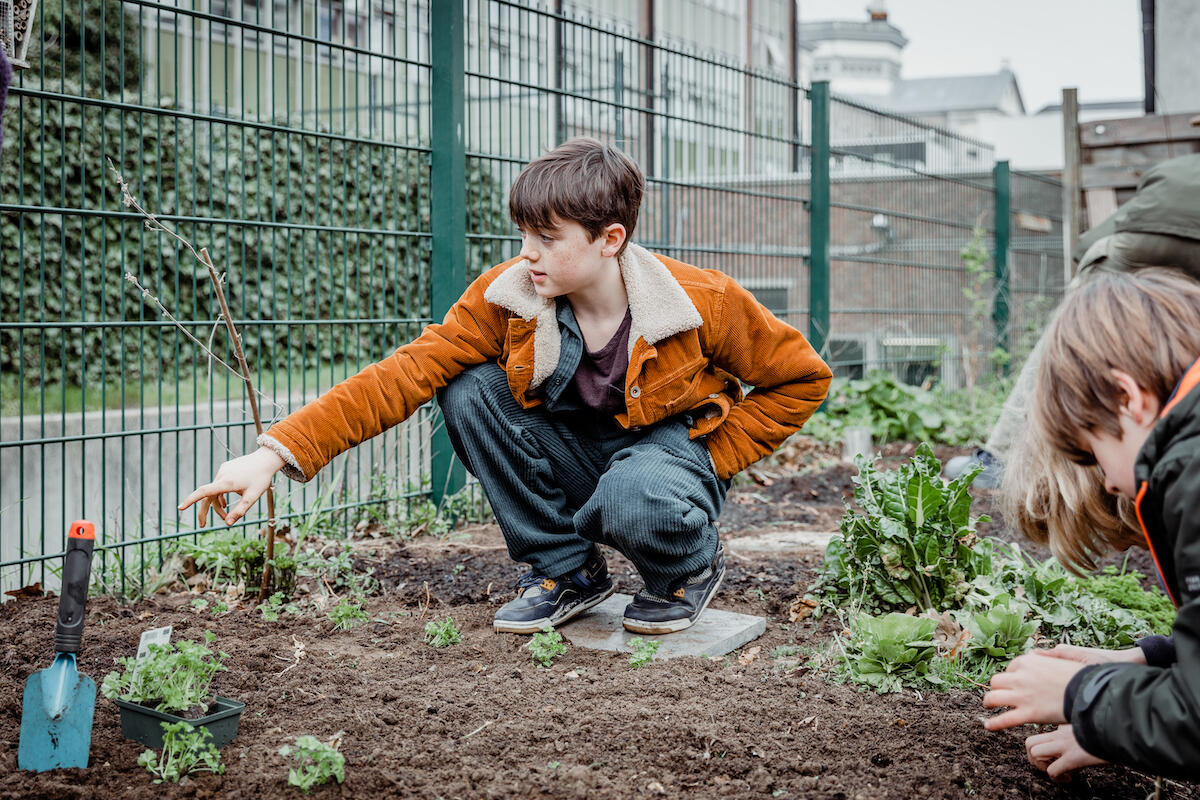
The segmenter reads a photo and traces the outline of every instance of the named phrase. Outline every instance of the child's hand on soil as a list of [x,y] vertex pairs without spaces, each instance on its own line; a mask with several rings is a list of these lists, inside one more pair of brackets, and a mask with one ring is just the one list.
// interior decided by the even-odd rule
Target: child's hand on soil
[[1090,754],[1079,745],[1073,733],[1072,726],[1063,724],[1059,726],[1053,731],[1030,736],[1025,741],[1025,746],[1030,763],[1037,768],[1047,772],[1050,778],[1058,782],[1066,782],[1070,780],[1070,772],[1083,767],[1106,764],[1107,762]]
[[[268,488],[273,477],[283,466],[283,460],[271,450],[260,447],[257,451],[228,461],[221,465],[212,482],[198,488],[178,505],[180,512],[200,500],[198,519],[200,527],[205,527],[209,508],[228,525],[232,525],[245,514]],[[230,509],[226,509],[225,494],[230,492],[241,495],[239,502]]]
[[1006,671],[994,675],[990,682],[991,690],[983,696],[984,708],[1009,707],[1009,711],[984,720],[984,727],[993,731],[1029,723],[1066,723],[1063,713],[1063,701],[1065,690],[1070,680],[1085,665],[1078,662],[1046,655],[1036,651],[1018,657],[1011,662]]
[[1047,656],[1073,661],[1086,665],[1119,662],[1146,664],[1146,659],[1143,650],[1136,646],[1128,649],[1116,650],[1074,646],[1075,645],[1060,644],[1051,649],[1038,652]]

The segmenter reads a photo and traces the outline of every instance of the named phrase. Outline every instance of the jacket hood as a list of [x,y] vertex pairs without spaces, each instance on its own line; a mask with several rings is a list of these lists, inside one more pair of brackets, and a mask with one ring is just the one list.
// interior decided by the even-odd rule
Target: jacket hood
[[[630,356],[639,338],[652,345],[678,333],[700,327],[704,318],[665,264],[644,248],[631,243],[617,260],[629,301],[631,317],[628,350]],[[553,374],[559,359],[561,343],[555,299],[538,296],[530,275],[530,261],[523,259],[509,267],[490,284],[484,294],[485,300],[508,310],[527,321],[535,321],[533,374],[530,388],[536,388]]]

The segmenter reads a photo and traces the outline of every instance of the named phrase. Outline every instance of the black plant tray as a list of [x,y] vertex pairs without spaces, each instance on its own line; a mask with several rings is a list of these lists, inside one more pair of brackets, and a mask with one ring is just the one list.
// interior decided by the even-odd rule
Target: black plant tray
[[212,705],[212,712],[205,716],[191,719],[119,699],[113,701],[120,707],[121,731],[124,736],[152,748],[162,748],[162,722],[172,723],[186,722],[194,727],[205,727],[210,731],[213,745],[219,748],[227,744],[236,737],[241,715],[245,707],[243,702],[216,696]]

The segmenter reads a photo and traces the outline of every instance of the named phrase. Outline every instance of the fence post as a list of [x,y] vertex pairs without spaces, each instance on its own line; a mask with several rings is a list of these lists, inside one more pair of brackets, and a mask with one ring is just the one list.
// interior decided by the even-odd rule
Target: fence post
[[[993,309],[993,319],[996,335],[996,346],[1011,354],[1010,327],[1010,278],[1008,264],[1010,244],[1011,194],[1010,167],[1007,159],[995,162],[993,170],[994,194],[994,251],[993,255],[995,291]],[[1006,362],[1005,373],[1009,369]]]
[[[432,278],[431,317],[440,322],[466,288],[466,195],[465,172],[464,11],[462,2],[433,2],[431,6],[432,59],[431,64],[431,186]],[[435,414],[431,447],[431,487],[435,503],[458,491],[465,484],[465,469],[456,458],[440,412]]]
[[827,340],[830,324],[830,263],[829,256],[830,222],[830,106],[829,83],[825,81],[816,81],[811,84],[810,94],[812,147],[810,151],[811,175],[809,210],[810,237],[809,276],[809,317],[808,336],[810,343],[818,353],[827,356]]

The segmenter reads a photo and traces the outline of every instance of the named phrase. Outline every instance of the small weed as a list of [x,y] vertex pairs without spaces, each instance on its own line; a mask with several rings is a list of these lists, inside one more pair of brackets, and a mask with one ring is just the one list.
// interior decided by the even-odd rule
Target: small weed
[[547,763],[547,767],[552,770],[556,770],[562,763],[558,761],[551,761]]
[[299,610],[294,604],[288,603],[285,604],[286,597],[283,592],[277,592],[269,597],[267,601],[256,606],[265,621],[272,622],[278,621],[281,613],[298,614]]
[[355,602],[348,599],[343,599],[330,610],[328,616],[339,630],[348,630],[356,627],[367,621],[368,616],[362,608],[361,603]]
[[533,635],[527,646],[531,653],[533,661],[543,667],[550,667],[556,657],[560,656],[566,652],[566,646],[561,635],[551,627],[547,626],[543,631]]
[[209,607],[209,601],[203,598],[196,598],[191,601],[190,605],[195,611],[200,612],[207,610]]
[[661,642],[656,640],[644,640],[640,637],[635,637],[628,640],[627,644],[634,649],[629,659],[629,663],[632,668],[639,668],[651,662],[661,646]]
[[216,616],[226,612],[229,610],[228,604],[223,600],[218,600],[211,608],[212,614]]
[[440,648],[462,643],[461,634],[452,618],[448,616],[442,622],[434,621],[428,622],[425,627],[425,642],[436,648]]
[[[326,783],[334,777],[340,785],[345,780],[345,758],[333,745],[322,742],[310,735],[296,737],[294,745],[284,745],[278,750],[279,754],[290,761],[288,776],[288,784],[296,787],[308,794],[314,786]],[[340,733],[333,738],[340,738]]]
[[211,743],[212,733],[205,727],[194,728],[186,720],[173,724],[165,722],[160,723],[163,731],[163,747],[160,754],[151,749],[146,750],[137,758],[137,763],[156,776],[154,783],[158,784],[167,781],[178,783],[182,778],[190,773],[208,771],[220,774],[224,772],[224,765],[220,763],[220,751]]

